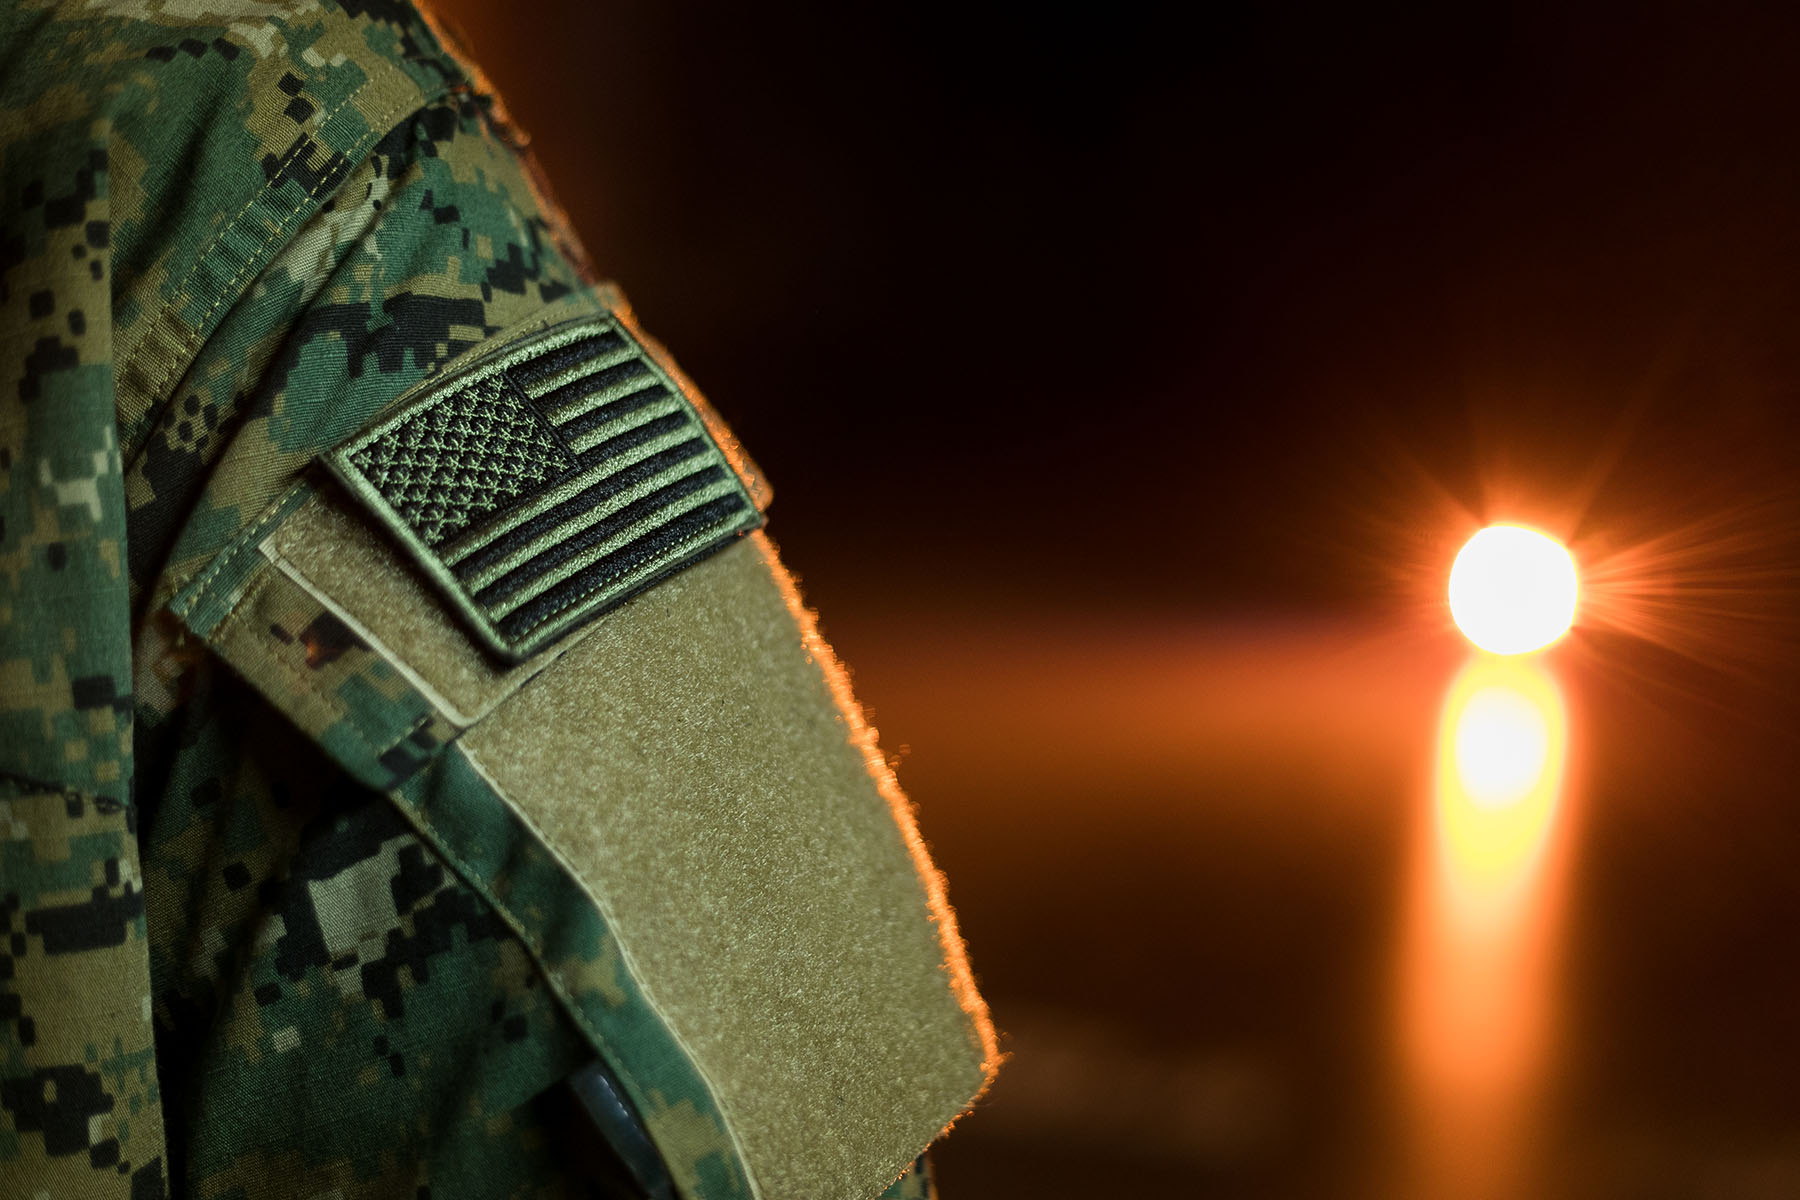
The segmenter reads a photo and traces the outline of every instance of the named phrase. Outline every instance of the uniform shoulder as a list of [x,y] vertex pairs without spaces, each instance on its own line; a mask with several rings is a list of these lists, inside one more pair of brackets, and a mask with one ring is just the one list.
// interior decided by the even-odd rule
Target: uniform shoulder
[[134,421],[150,406],[164,371],[137,365],[178,362],[206,330],[207,314],[235,299],[236,292],[385,134],[411,114],[466,82],[466,74],[413,5],[382,0],[315,3],[226,0],[205,5],[70,3],[6,6],[0,20],[0,202],[12,226],[25,229],[102,221],[105,231],[122,436],[128,454],[139,432]]
[[[413,4],[388,0],[224,0],[197,6],[59,0],[8,6],[0,13],[0,52],[8,66],[0,87],[9,105],[56,92],[85,94],[94,113],[149,124],[220,102],[234,108],[236,96],[253,95],[279,77],[264,79],[266,64],[290,59],[316,68],[352,66],[367,74],[401,71],[427,91],[463,71],[443,50],[427,19]],[[196,83],[204,83],[211,95],[197,94]]]
[[[349,103],[372,82],[400,76],[416,94],[436,95],[465,72],[442,47],[426,19],[412,4],[383,1],[322,3],[299,0],[227,0],[202,6],[65,2],[8,6],[0,15],[0,101],[9,117],[0,144],[28,142],[47,126],[96,120],[147,154],[238,129],[270,139],[270,151],[278,160],[290,146],[294,129],[322,108]],[[180,165],[189,170],[208,165],[190,158]]]

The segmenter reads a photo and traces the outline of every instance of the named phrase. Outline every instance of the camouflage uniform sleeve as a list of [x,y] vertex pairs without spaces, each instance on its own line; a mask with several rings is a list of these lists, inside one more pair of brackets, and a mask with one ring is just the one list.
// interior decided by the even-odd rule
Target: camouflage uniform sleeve
[[[164,1196],[171,1175],[182,1194],[279,1194],[284,1178],[309,1195],[341,1175],[344,1195],[427,1195],[434,1165],[480,1195],[548,1195],[561,1185],[543,1147],[555,1114],[528,1103],[591,1054],[546,997],[518,940],[395,821],[391,805],[356,789],[193,642],[172,637],[153,592],[238,519],[235,504],[281,484],[333,428],[490,332],[492,320],[535,309],[580,282],[530,201],[530,190],[463,77],[410,10],[246,4],[203,27],[180,15],[14,5],[0,22],[0,588],[0,1182],[0,1196]],[[309,1080],[362,1081],[338,1131],[378,1110],[428,1113],[382,1149],[351,1150],[288,1125],[288,1102]],[[371,888],[394,895],[355,931],[381,947],[336,990],[315,954],[342,944],[332,918],[363,903]],[[455,219],[457,249],[417,238]],[[320,1022],[348,1026],[294,1054]],[[488,1068],[474,1090],[457,1084],[468,1063]],[[206,1069],[226,1081],[196,1104]],[[406,1025],[407,1000],[436,1014]],[[389,194],[410,207],[383,222]]]
[[0,1195],[161,1196],[164,1150],[150,1011],[146,921],[131,786],[133,771],[132,661],[125,562],[126,511],[114,420],[108,261],[109,227],[106,150],[52,101],[35,129],[0,113],[10,137],[0,164],[0,549],[0,937]]
[[[153,6],[131,18],[83,5],[8,14],[0,111],[12,118],[1,147],[0,326],[8,375],[0,399],[0,671],[1,920],[11,938],[12,978],[0,973],[0,1194],[162,1195],[246,1197],[434,1200],[579,1194],[594,1186],[700,1198],[815,1193],[782,1185],[783,1153],[826,1147],[816,1172],[844,1172],[832,1116],[853,1110],[885,1140],[855,1164],[858,1195],[879,1192],[984,1083],[993,1039],[972,993],[940,892],[889,779],[872,781],[873,738],[813,665],[831,661],[765,542],[741,542],[601,624],[655,696],[670,697],[652,619],[737,629],[725,585],[748,589],[767,620],[754,632],[794,677],[799,713],[849,786],[901,899],[897,925],[930,959],[912,982],[933,1008],[954,1078],[901,1129],[882,1125],[882,1102],[920,1093],[905,1060],[929,1023],[887,1030],[887,1057],[852,1059],[840,1085],[799,1088],[753,1055],[724,1083],[692,1051],[716,1003],[683,1035],[641,976],[598,889],[634,902],[640,927],[663,908],[656,875],[629,897],[589,857],[575,867],[501,788],[534,724],[518,699],[583,695],[609,677],[599,636],[585,665],[559,662],[566,644],[497,663],[432,596],[388,535],[349,502],[320,463],[465,373],[575,325],[627,347],[668,392],[653,406],[718,451],[717,491],[766,502],[756,470],[611,288],[593,284],[483,84],[405,4],[246,3],[209,26]],[[673,704],[654,787],[678,787],[684,731],[763,704],[760,659],[728,641],[689,665],[712,716]],[[646,1125],[666,1178],[584,1162],[598,1137],[567,1084],[598,1055],[616,1071],[633,1117]],[[800,1066],[857,1037],[870,981],[858,974],[831,1036],[718,1010],[718,1022],[782,1035]],[[789,1134],[751,1153],[720,1098],[729,1091]],[[764,943],[830,923],[831,903],[806,894],[806,922],[770,913]],[[766,1000],[811,968],[803,955],[753,981]],[[722,923],[695,931],[724,953],[757,933]],[[743,696],[725,707],[713,693],[732,654]],[[866,940],[840,945],[838,961],[890,961]],[[928,1195],[928,1172],[914,1168],[888,1194]],[[596,803],[608,793],[588,766],[577,789]],[[784,1116],[786,1098],[814,1106],[810,1122]],[[820,834],[801,824],[787,844],[810,847]],[[549,723],[579,736],[581,714]]]

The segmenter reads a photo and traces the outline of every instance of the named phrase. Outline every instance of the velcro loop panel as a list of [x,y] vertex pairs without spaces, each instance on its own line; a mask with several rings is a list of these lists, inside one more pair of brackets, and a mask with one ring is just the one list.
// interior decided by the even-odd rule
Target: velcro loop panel
[[880,1193],[977,1096],[995,1065],[994,1034],[970,978],[953,918],[905,803],[843,683],[842,674],[764,538],[757,534],[619,608],[458,741],[457,747],[596,901],[645,995],[704,1074],[762,1197],[858,1200]]

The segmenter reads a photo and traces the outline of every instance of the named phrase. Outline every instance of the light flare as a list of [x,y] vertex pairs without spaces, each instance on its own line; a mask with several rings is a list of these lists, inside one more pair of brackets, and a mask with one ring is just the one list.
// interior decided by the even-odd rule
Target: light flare
[[[1656,532],[1598,540],[1583,560],[1583,626],[1597,633],[1622,635],[1752,682],[1778,677],[1774,664],[1792,665],[1800,656],[1800,498],[1748,498],[1679,522],[1663,523]],[[1633,673],[1617,653],[1609,653],[1596,665],[1610,673]]]
[[1514,525],[1493,525],[1479,531],[1465,544],[1453,563],[1449,585],[1450,608],[1458,626],[1478,647],[1500,655],[1516,655],[1541,649],[1561,637],[1570,627],[1576,611],[1578,588],[1575,564],[1567,549],[1554,539],[1538,531]]
[[1562,912],[1561,884],[1566,839],[1561,812],[1568,721],[1561,690],[1541,659],[1478,654],[1461,670],[1446,693],[1439,723],[1432,794],[1416,833],[1402,978],[1401,1030],[1412,1102],[1409,1125],[1416,1137],[1411,1195],[1497,1200],[1528,1194],[1536,1101],[1548,1075],[1555,1011],[1555,950]]
[[1482,656],[1464,668],[1447,695],[1440,731],[1436,789],[1436,817],[1447,883],[1466,900],[1488,903],[1523,886],[1551,829],[1560,792],[1567,724],[1561,692],[1548,672],[1535,661]]
[[1529,795],[1544,772],[1550,754],[1550,732],[1543,708],[1513,686],[1487,685],[1469,696],[1455,725],[1453,757],[1460,789],[1472,806],[1486,811],[1510,805]]
[[[1704,488],[1689,474],[1675,473],[1658,489],[1616,473],[1615,455],[1599,454],[1589,471],[1554,478],[1507,463],[1502,453],[1484,453],[1482,466],[1463,478],[1433,469],[1395,437],[1370,441],[1359,457],[1344,528],[1307,546],[1400,602],[1389,641],[1401,647],[1456,624],[1445,600],[1445,574],[1472,535],[1497,520],[1556,534],[1579,566],[1577,621],[1583,638],[1563,651],[1585,678],[1639,688],[1669,700],[1704,701],[1685,665],[1664,660],[1675,655],[1744,689],[1761,690],[1800,662],[1800,477],[1751,471],[1740,477],[1708,473]],[[1734,703],[1746,720],[1761,720],[1761,707],[1747,697]]]

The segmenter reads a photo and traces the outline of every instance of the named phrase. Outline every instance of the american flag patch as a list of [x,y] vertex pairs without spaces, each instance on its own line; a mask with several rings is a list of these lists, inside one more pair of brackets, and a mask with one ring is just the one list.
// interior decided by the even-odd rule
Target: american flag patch
[[619,319],[604,316],[557,327],[456,374],[327,456],[328,467],[383,523],[419,565],[439,583],[485,645],[507,660],[522,660],[577,626],[761,525],[758,507],[686,394]]

